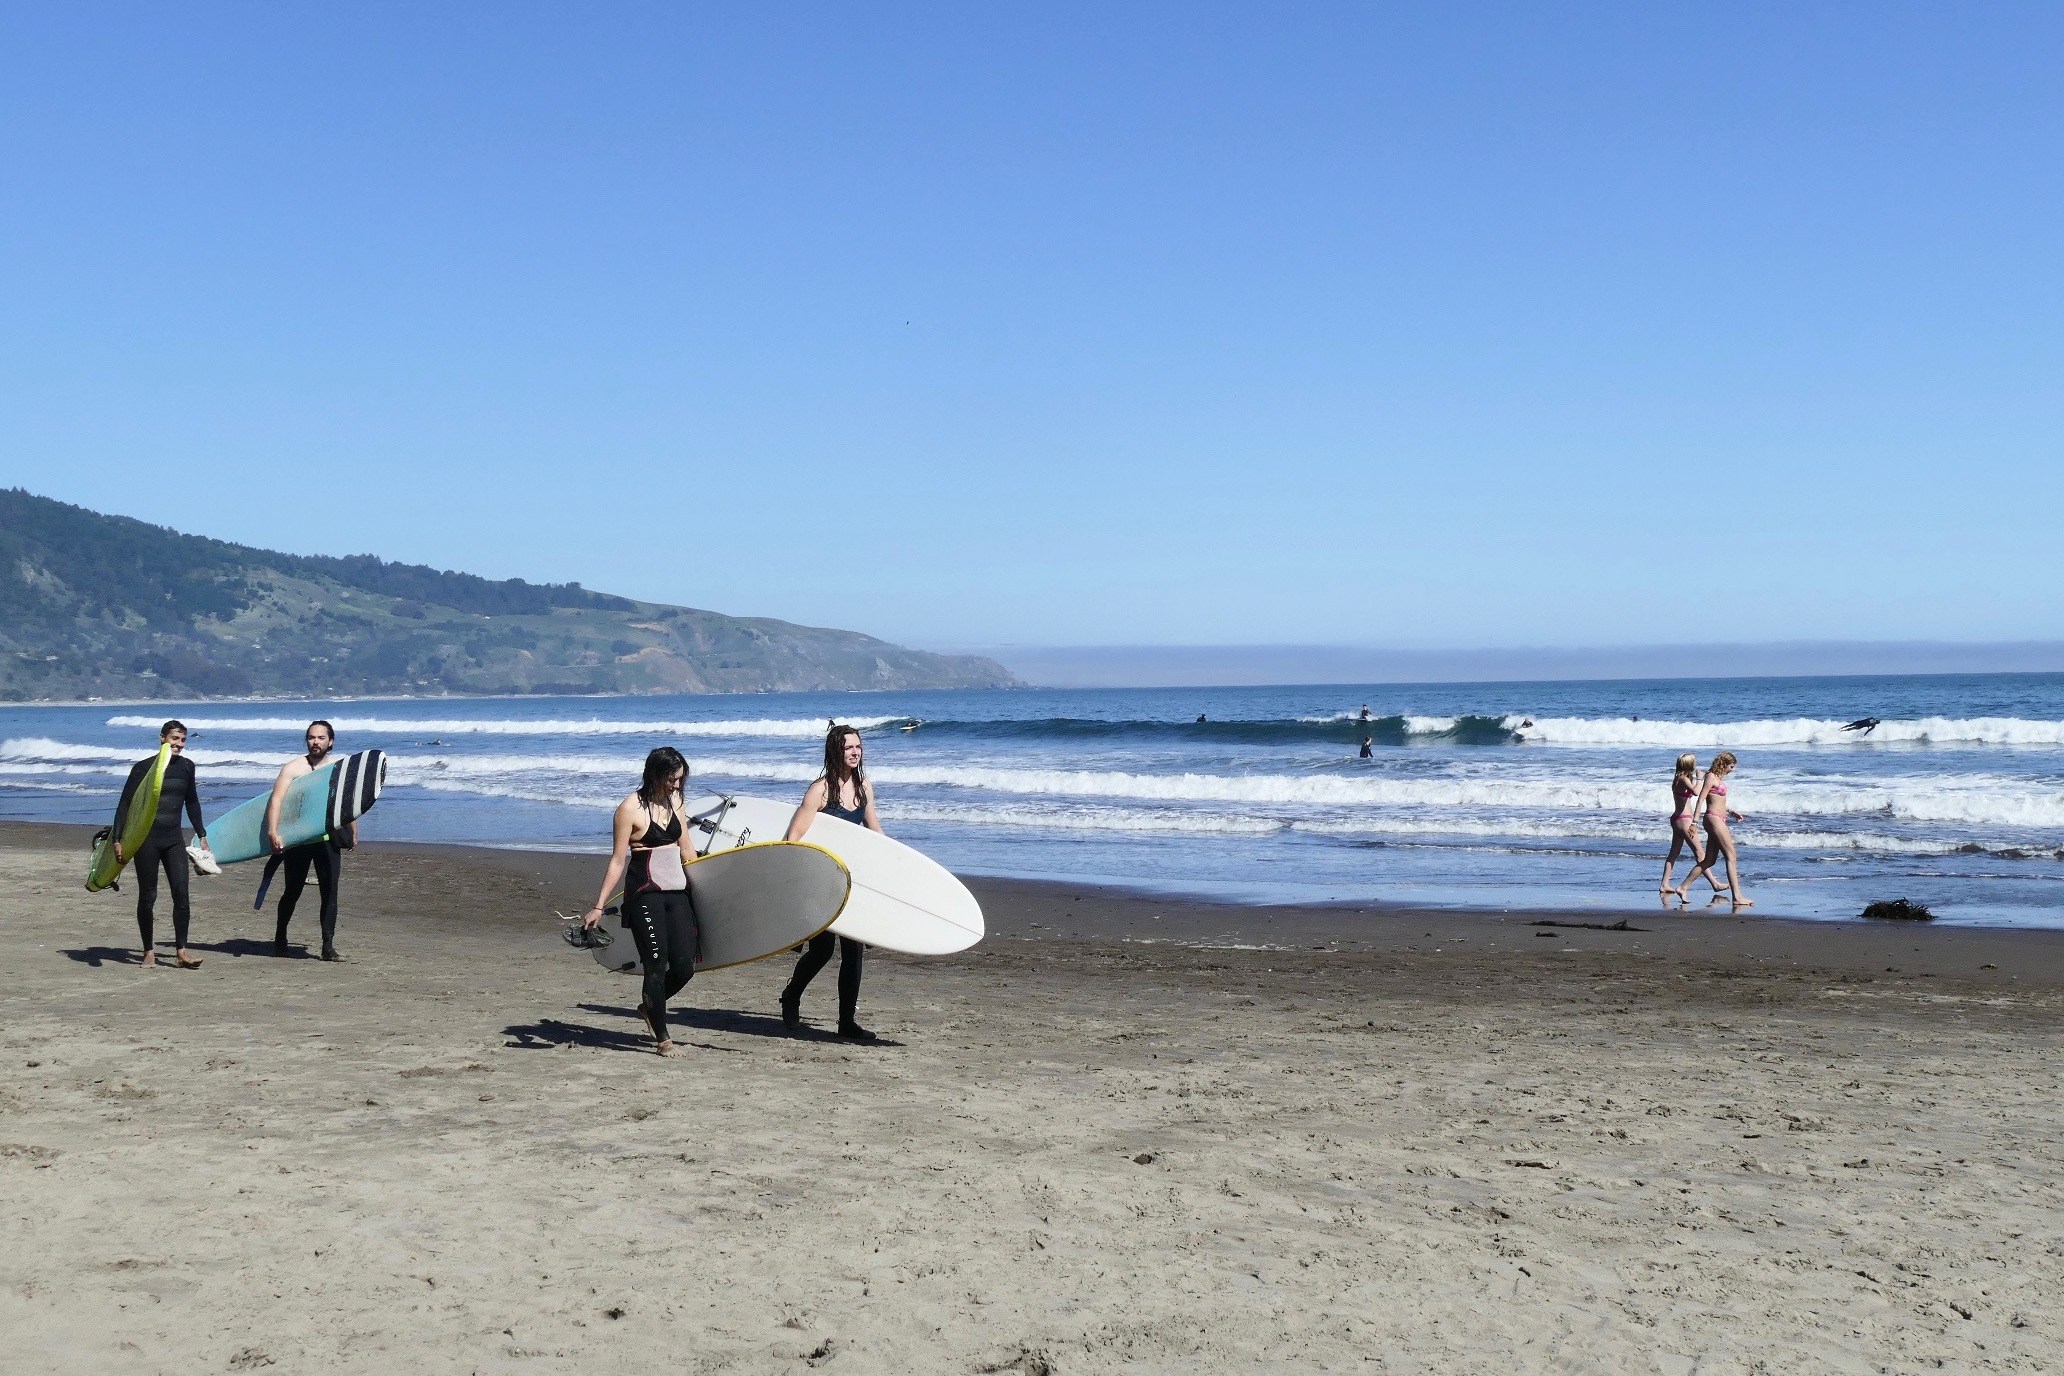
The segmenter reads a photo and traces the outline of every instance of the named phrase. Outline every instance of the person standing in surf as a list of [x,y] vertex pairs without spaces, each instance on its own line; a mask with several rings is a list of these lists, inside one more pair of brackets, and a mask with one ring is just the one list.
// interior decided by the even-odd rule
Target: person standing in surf
[[[1688,902],[1688,890],[1702,873],[1711,881],[1711,871],[1717,859],[1724,857],[1729,880],[1728,889],[1734,910],[1753,906],[1753,901],[1742,896],[1736,850],[1728,822],[1746,820],[1746,816],[1727,804],[1728,780],[1737,766],[1737,757],[1728,750],[1716,755],[1708,769],[1697,800],[1703,808],[1707,842],[1703,857],[1676,893]],[[1719,890],[1716,885],[1714,901],[1718,902]]]
[[583,927],[599,926],[605,905],[621,884],[621,918],[636,942],[643,971],[642,999],[637,1010],[654,1037],[656,1054],[669,1057],[678,1054],[666,1022],[666,1005],[693,977],[699,946],[699,932],[682,860],[681,794],[690,770],[684,757],[673,747],[659,747],[647,754],[640,786],[617,806],[613,818],[612,849],[596,904],[583,914]]
[[[1688,890],[1703,854],[1697,837],[1698,811],[1701,790],[1695,755],[1688,752],[1678,756],[1672,782],[1673,813],[1671,823],[1671,842],[1662,875],[1659,892],[1666,907],[1672,896],[1688,899]],[[1694,867],[1686,882],[1686,893],[1681,893],[1672,886],[1671,877],[1679,856],[1688,850]],[[1719,887],[1708,870],[1706,877],[1717,895]]]
[[335,730],[327,720],[312,721],[304,733],[305,754],[288,762],[276,777],[266,809],[264,835],[276,862],[284,866],[285,884],[278,904],[274,954],[281,957],[290,954],[287,937],[289,925],[312,868],[316,875],[320,902],[321,960],[332,962],[343,960],[335,945],[342,850],[355,846],[355,822],[345,824],[342,835],[326,835],[314,841],[287,848],[279,832],[281,808],[290,785],[325,764],[335,747]]
[[[784,840],[801,841],[820,811],[882,834],[873,793],[864,776],[864,748],[857,728],[833,725],[824,741],[824,774],[809,786],[789,825]],[[785,1026],[792,1030],[801,1026],[800,1003],[804,990],[831,958],[835,943],[841,958],[837,984],[839,1004],[838,1036],[858,1042],[875,1042],[877,1035],[857,1024],[856,1013],[865,949],[861,942],[825,930],[809,940],[779,1001]]]
[[[199,968],[203,961],[188,951],[191,913],[189,893],[189,859],[181,823],[182,810],[191,822],[196,842],[206,851],[207,842],[193,762],[183,754],[188,732],[183,723],[170,719],[161,726],[160,742],[173,750],[162,781],[158,809],[151,829],[134,857],[137,892],[137,918],[141,941],[143,968],[155,967],[154,908],[161,867],[172,897],[176,965],[183,969]],[[127,861],[120,842],[136,792],[155,766],[156,754],[139,761],[130,772],[120,799],[113,830],[116,861]]]

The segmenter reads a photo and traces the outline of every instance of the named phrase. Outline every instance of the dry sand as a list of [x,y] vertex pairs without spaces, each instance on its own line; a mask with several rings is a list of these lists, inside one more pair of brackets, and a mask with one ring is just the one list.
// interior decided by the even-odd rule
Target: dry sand
[[[635,987],[564,947],[549,912],[589,896],[597,861],[385,846],[347,856],[342,965],[274,957],[248,869],[196,884],[201,972],[138,969],[129,896],[84,894],[82,838],[64,827],[0,827],[0,912],[7,929],[0,1133],[8,1244],[0,1261],[0,1366],[24,1371],[620,1371],[1037,1372],[1349,1370],[1404,1372],[1872,1372],[2064,1370],[2058,1068],[2064,944],[2054,935],[1636,916],[1634,932],[1535,927],[1526,915],[1222,909],[1052,885],[981,884],[995,936],[961,958],[871,958],[862,1015],[889,1039],[876,1048],[784,1035],[774,1011],[785,960],[699,978],[684,995],[683,1059],[653,1057],[631,1011]],[[829,1024],[829,970],[805,1011]]]

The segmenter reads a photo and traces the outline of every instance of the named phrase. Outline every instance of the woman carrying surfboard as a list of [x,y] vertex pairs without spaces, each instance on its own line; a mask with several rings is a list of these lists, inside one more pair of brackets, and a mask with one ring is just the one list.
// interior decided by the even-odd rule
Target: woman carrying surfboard
[[635,937],[644,973],[643,998],[638,1010],[655,1039],[655,1051],[664,1057],[678,1054],[667,1028],[666,1004],[694,975],[699,936],[682,861],[681,793],[689,771],[684,757],[673,747],[658,747],[648,754],[639,788],[620,803],[614,813],[612,850],[596,904],[583,914],[583,927],[599,926],[605,905],[621,884],[623,924]]
[[[141,965],[155,967],[154,908],[161,867],[172,897],[176,965],[183,969],[199,968],[203,961],[188,950],[191,911],[189,893],[189,858],[181,825],[182,809],[192,823],[196,841],[205,851],[207,842],[193,764],[183,753],[188,733],[183,723],[172,719],[161,726],[160,741],[173,752],[165,768],[154,819],[148,833],[133,857],[124,855],[121,840],[114,840],[117,862],[134,859],[137,890],[137,918],[143,954]],[[130,771],[118,808],[113,834],[118,838],[124,833],[131,805],[146,776],[157,766],[156,755],[140,761]]]
[[[874,798],[864,778],[862,740],[856,727],[832,724],[824,742],[824,774],[810,785],[790,821],[785,840],[801,841],[820,812],[882,833]],[[840,955],[838,1036],[850,1040],[869,1043],[878,1037],[857,1023],[856,1010],[865,946],[850,937],[836,936],[836,945]],[[800,1000],[806,987],[832,957],[835,935],[828,929],[810,939],[780,1000],[784,1025],[792,1030],[800,1027]]]

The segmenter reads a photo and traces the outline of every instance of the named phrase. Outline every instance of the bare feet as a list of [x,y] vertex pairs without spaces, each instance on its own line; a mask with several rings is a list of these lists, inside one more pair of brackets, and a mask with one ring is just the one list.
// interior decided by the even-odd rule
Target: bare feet
[[203,963],[202,958],[192,956],[183,949],[176,952],[175,963],[180,969],[199,969]]
[[1749,899],[1742,898],[1733,900],[1732,906],[1736,910],[1755,906],[1754,901]]
[[655,1046],[655,1053],[662,1057],[674,1057],[680,1054],[676,1044],[670,1040],[659,1041]]
[[140,963],[143,968],[156,968],[157,962],[154,950],[144,952],[142,959]]

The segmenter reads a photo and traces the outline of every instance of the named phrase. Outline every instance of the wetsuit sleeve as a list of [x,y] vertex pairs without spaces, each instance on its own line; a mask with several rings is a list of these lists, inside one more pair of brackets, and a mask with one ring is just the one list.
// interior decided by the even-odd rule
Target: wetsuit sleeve
[[182,757],[181,762],[185,767],[187,791],[186,796],[186,811],[197,838],[205,839],[205,825],[201,809],[195,768],[191,762]]
[[153,758],[139,761],[133,766],[125,784],[118,806],[113,826],[113,833],[117,838],[123,834],[127,815],[136,791],[155,762]]

